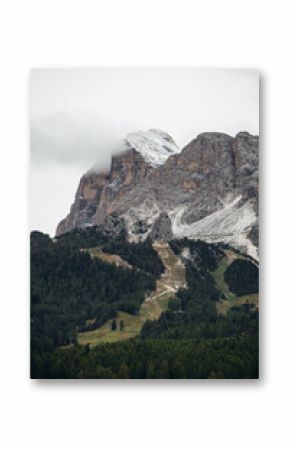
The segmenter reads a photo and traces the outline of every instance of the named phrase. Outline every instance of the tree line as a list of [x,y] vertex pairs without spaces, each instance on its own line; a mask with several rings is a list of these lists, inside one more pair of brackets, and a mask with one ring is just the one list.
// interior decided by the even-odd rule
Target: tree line
[[129,378],[134,379],[194,379],[223,378],[227,379],[258,378],[258,339],[252,336],[240,336],[233,338],[198,339],[162,340],[151,339],[147,340],[135,339],[112,344],[103,344],[91,349],[87,346],[76,346],[67,350],[59,350],[48,354],[46,358],[35,357],[33,369],[36,378],[52,378],[115,379]]
[[[142,328],[140,337],[127,341],[111,344],[103,344],[93,348],[79,346],[75,338],[76,332],[87,329],[86,320],[96,317],[93,325],[98,327],[111,318],[112,330],[117,328],[115,314],[117,309],[137,313],[146,291],[154,289],[157,274],[161,268],[150,242],[134,245],[128,242],[99,242],[103,249],[115,251],[133,265],[137,262],[138,270],[122,268],[107,264],[97,259],[92,260],[88,254],[79,251],[78,235],[70,236],[57,242],[40,233],[33,233],[31,237],[31,323],[32,343],[31,374],[34,378],[252,378],[258,377],[258,312],[255,306],[248,304],[230,309],[225,317],[217,315],[216,302],[222,298],[222,294],[217,288],[211,273],[218,265],[224,254],[219,247],[201,242],[189,242],[190,259],[186,263],[186,274],[187,288],[179,290],[173,299],[169,301],[168,309],[156,321],[147,321]],[[171,248],[180,255],[189,241],[185,240],[171,242]],[[66,343],[74,343],[71,347],[64,350],[55,348]],[[147,266],[157,264],[149,273]],[[143,256],[143,262],[138,262]]]
[[130,264],[146,272],[153,274],[157,278],[163,273],[165,268],[161,259],[158,253],[154,249],[149,239],[145,240],[147,241],[136,243],[131,243],[125,240],[112,241],[108,242],[103,246],[103,250],[108,253],[113,254],[117,254],[125,260]]
[[87,253],[79,251],[79,243],[76,236],[54,241],[46,235],[39,232],[32,232],[31,237],[31,348],[32,354],[50,351],[57,347],[74,342],[78,332],[88,329],[87,320],[94,320],[94,326],[99,327],[108,320],[115,317],[118,309],[133,314],[138,314],[140,305],[143,301],[147,292],[155,289],[156,282],[154,276],[139,270],[120,267],[106,263],[97,258],[93,260]]

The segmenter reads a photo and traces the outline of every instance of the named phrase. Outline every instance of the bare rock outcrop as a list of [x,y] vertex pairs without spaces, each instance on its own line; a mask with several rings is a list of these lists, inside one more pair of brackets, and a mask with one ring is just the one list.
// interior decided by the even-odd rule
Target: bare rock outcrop
[[134,186],[141,182],[148,174],[152,168],[135,149],[130,149],[118,155],[115,155],[112,159],[110,170],[104,173],[99,173],[91,171],[87,173],[81,178],[74,202],[67,217],[58,224],[56,232],[56,236],[65,233],[75,228],[104,223],[106,217],[112,213],[120,202],[130,190]]
[[171,240],[172,240],[173,236],[171,224],[171,220],[167,213],[166,212],[162,212],[158,217],[153,224],[153,225],[149,234],[150,239],[153,241],[162,240],[167,242]]
[[258,194],[259,168],[258,164],[259,138],[246,132],[240,132],[234,137],[218,132],[200,134],[180,151],[171,137],[158,130],[150,130],[147,137],[146,132],[132,134],[125,147],[123,152],[113,157],[109,172],[100,174],[93,173],[85,175],[82,179],[69,215],[58,226],[57,235],[75,228],[90,225],[105,225],[106,218],[113,214],[123,219],[130,240],[137,240],[148,238],[168,240],[181,237],[198,238],[210,241],[223,241],[237,246],[245,250],[253,257],[257,257],[258,207]]
[[92,171],[85,174],[81,179],[75,196],[75,200],[71,207],[68,215],[58,225],[56,231],[56,235],[60,235],[70,231],[73,229],[86,226],[91,224],[93,216],[95,215],[101,196],[104,187],[109,181],[109,173],[104,172],[98,173]]

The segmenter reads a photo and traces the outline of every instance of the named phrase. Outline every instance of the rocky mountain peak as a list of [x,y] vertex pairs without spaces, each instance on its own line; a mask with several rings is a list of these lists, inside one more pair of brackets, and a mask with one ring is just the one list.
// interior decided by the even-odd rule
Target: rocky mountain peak
[[259,138],[244,131],[233,137],[223,133],[207,132],[200,134],[181,151],[167,133],[154,129],[130,133],[124,140],[125,144],[122,151],[113,156],[109,173],[88,173],[81,179],[74,203],[69,214],[58,226],[57,235],[66,232],[74,228],[92,225],[108,226],[108,217],[112,214],[121,219],[130,240],[143,240],[149,237],[154,240],[188,237],[211,241],[222,241],[238,247],[257,258],[258,224],[258,160]]
[[140,153],[146,162],[153,167],[156,167],[163,164],[168,158],[170,156],[174,154],[180,153],[180,148],[176,144],[170,135],[165,132],[161,130],[155,129],[150,129],[146,131],[139,131],[128,134],[125,139],[125,142],[128,147],[135,150]]

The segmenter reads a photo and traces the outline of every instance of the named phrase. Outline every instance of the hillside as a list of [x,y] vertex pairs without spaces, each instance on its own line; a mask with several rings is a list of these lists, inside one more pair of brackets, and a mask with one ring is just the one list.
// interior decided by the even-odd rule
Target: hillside
[[128,378],[252,378],[258,376],[258,307],[259,279],[258,254],[259,233],[258,222],[258,163],[259,137],[242,131],[233,137],[223,133],[209,132],[200,134],[181,150],[170,135],[161,130],[151,129],[129,133],[118,146],[107,171],[89,170],[81,179],[69,214],[59,223],[54,240],[39,232],[31,233],[31,377]]
[[[101,343],[121,341],[138,336],[144,324],[148,320],[154,320],[158,319],[162,312],[167,309],[169,299],[172,298],[178,289],[186,286],[185,277],[185,269],[183,264],[179,258],[174,254],[167,243],[157,242],[153,246],[160,256],[164,265],[165,269],[161,276],[156,282],[156,287],[150,294],[146,296],[140,307],[138,315],[134,315],[118,311],[116,317],[117,328],[112,331],[112,320],[110,320],[98,329],[78,334],[77,340],[79,344],[89,344],[93,346]],[[119,256],[106,254],[96,249],[90,249],[89,252],[92,257],[99,257],[103,260],[107,260],[114,264],[121,265],[126,262],[122,260]],[[123,322],[124,327],[120,329],[120,322]]]
[[[32,337],[31,374],[33,378],[102,377],[131,377],[135,378],[178,377],[256,377],[258,373],[258,356],[257,349],[258,327],[257,293],[251,297],[246,295],[238,297],[230,291],[224,273],[237,260],[245,260],[256,267],[247,256],[228,248],[200,241],[185,239],[168,242],[143,243],[135,244],[121,238],[111,245],[105,234],[93,234],[90,228],[53,241],[46,235],[36,232],[31,235],[31,333]],[[231,288],[240,288],[238,266],[231,281]],[[106,253],[114,248],[137,266],[125,260],[118,254]],[[96,356],[98,361],[94,367],[90,366]],[[213,347],[217,352],[218,358],[212,356]],[[194,357],[194,366],[189,362],[189,358]],[[90,247],[92,240],[96,246]]]

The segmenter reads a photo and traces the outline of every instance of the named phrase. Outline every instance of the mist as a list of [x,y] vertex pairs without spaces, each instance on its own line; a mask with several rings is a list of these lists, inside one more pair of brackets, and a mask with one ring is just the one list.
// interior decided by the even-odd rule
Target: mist
[[68,212],[76,191],[79,179],[84,172],[93,167],[101,170],[109,167],[111,155],[118,151],[119,144],[128,133],[142,129],[157,128],[168,132],[181,148],[200,133],[207,131],[219,131],[233,135],[245,129],[253,134],[259,134],[259,79],[257,70],[239,70],[176,68],[141,68],[52,69],[36,69],[31,71],[30,88],[31,151],[30,192],[31,201],[30,214],[30,227],[53,235],[57,224]]

